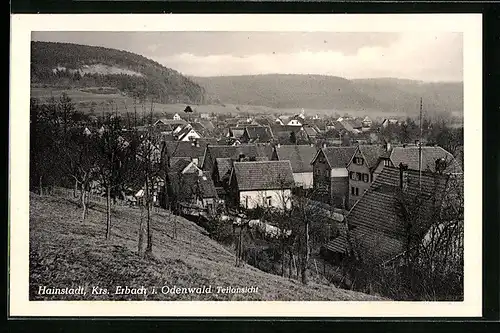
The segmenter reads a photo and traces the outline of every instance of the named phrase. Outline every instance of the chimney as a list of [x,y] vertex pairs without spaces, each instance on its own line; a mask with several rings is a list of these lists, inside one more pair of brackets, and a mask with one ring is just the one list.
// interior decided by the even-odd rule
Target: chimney
[[385,146],[386,146],[385,149],[386,147],[386,151],[390,151],[391,149],[391,143],[389,142],[387,142]]
[[277,148],[281,148],[279,147],[281,146],[279,142],[277,145]]
[[322,148],[326,148],[327,147],[327,143],[325,141],[322,145]]
[[399,164],[400,176],[400,188],[401,190],[405,190],[407,188],[408,182],[407,184],[408,180],[407,178],[408,176],[407,172],[408,168],[408,165],[401,163]]

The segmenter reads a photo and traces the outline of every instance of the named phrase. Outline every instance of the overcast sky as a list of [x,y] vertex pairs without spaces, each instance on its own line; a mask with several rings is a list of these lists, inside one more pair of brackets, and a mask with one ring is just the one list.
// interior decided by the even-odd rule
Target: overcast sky
[[390,33],[300,32],[33,32],[32,40],[63,42],[101,46],[129,51],[145,56],[186,75],[199,76],[239,75],[274,73],[291,74],[315,74],[341,76],[350,79],[358,78],[391,77],[429,81],[463,81],[463,39],[461,33],[430,33],[424,32],[406,33]]

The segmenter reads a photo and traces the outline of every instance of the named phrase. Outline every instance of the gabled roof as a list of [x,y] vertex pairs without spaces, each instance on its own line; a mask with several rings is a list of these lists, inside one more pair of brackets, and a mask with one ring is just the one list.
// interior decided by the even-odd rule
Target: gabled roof
[[270,127],[266,126],[250,126],[245,128],[245,133],[246,131],[249,140],[261,142],[268,142],[273,139],[273,133]]
[[[445,170],[446,173],[462,173],[462,169],[460,163],[455,159],[451,153],[440,147],[436,147],[422,146],[422,170],[436,171],[435,166],[436,160],[443,158],[447,162],[447,166]],[[394,147],[390,155],[390,158],[393,164],[397,166],[401,163],[406,164],[411,169],[419,170],[419,148],[415,146],[409,147]]]
[[212,180],[207,172],[179,174],[180,173],[170,172],[169,176],[172,186],[173,191],[177,194],[180,200],[185,199],[190,199],[194,198],[198,195],[204,198],[217,198],[217,193],[214,185]]
[[[348,222],[350,241],[355,243],[359,252],[371,254],[375,258],[382,261],[402,252],[407,236],[406,226],[401,214],[399,206],[403,195],[400,189],[400,169],[393,167],[384,167],[380,174],[361,198],[352,208],[346,218]],[[440,204],[448,183],[448,176],[423,171],[421,180],[422,196],[423,200],[419,205],[422,216],[420,223],[414,226],[415,234],[423,236],[428,229],[432,220],[432,215]],[[419,170],[406,169],[407,188],[404,195],[408,199],[415,198],[419,191]]]
[[199,120],[199,123],[207,130],[211,131],[215,129],[215,127],[213,123],[209,120],[205,120],[201,119],[203,120]]
[[170,141],[166,141],[163,143],[164,147],[164,154],[166,154],[171,158],[176,157],[197,158],[199,159],[203,157],[206,146],[206,143],[201,139],[197,141],[197,146],[195,142]]
[[291,189],[294,185],[294,179],[290,161],[257,161],[253,162],[233,162],[233,176],[236,181],[238,191],[263,190],[268,190],[273,189],[277,190],[282,189]]
[[321,153],[323,153],[331,169],[338,168],[346,168],[349,162],[356,151],[356,147],[325,147],[318,151],[318,152],[314,158],[311,163],[314,163],[317,157]]
[[312,147],[309,145],[282,145],[280,146],[276,146],[275,149],[279,160],[289,160],[291,164],[292,169],[294,173],[313,172],[313,167],[311,163],[317,152],[316,147]]
[[262,147],[254,144],[242,144],[237,146],[217,145],[208,145],[205,150],[203,160],[202,169],[208,171],[212,169],[214,163],[216,158],[230,158],[234,160],[238,159],[240,154],[246,155],[244,157],[253,158],[262,157],[269,158],[269,153],[266,149],[266,147]]
[[216,158],[215,162],[219,178],[219,179],[223,179],[231,170],[233,164],[233,160],[230,158]]
[[318,133],[315,128],[314,128],[310,126],[304,126],[304,129],[307,135],[310,136],[316,136]]
[[[371,170],[377,167],[379,162],[379,158],[385,158],[389,157],[390,152],[388,152],[386,148],[380,145],[358,145],[357,148],[360,152],[363,157],[368,168]],[[348,162],[350,164],[352,160]]]
[[187,123],[185,120],[181,119],[177,120],[164,118],[160,118],[162,119],[158,119],[154,124],[154,125],[158,125],[160,124],[173,126],[177,127],[178,126],[186,125]]

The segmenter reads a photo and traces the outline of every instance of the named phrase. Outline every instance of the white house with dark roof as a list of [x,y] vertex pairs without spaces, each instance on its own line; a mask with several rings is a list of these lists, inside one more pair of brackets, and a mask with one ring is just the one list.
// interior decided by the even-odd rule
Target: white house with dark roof
[[292,168],[289,160],[285,161],[263,161],[241,162],[234,162],[231,173],[229,185],[231,189],[231,193],[234,200],[233,203],[237,206],[247,209],[254,209],[258,207],[263,207],[281,209],[291,209],[292,201],[291,203],[292,189],[295,185]]
[[289,160],[291,164],[295,183],[295,187],[301,187],[305,189],[309,189],[313,187],[313,166],[311,163],[317,152],[316,147],[309,145],[276,145],[274,148],[271,160]]

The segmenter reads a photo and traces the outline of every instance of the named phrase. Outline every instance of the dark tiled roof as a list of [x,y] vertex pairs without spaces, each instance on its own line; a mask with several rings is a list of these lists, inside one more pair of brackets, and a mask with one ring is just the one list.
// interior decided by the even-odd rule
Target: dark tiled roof
[[169,175],[172,186],[173,191],[182,199],[194,198],[196,194],[200,194],[204,198],[217,198],[217,193],[214,184],[208,173],[204,172],[200,175],[199,173],[190,173],[181,175],[178,173],[171,172]]
[[169,141],[164,141],[164,153],[167,154],[170,158],[174,157],[178,157],[197,158],[201,161],[202,156],[203,157],[206,145],[204,141],[198,140],[197,142],[198,146],[193,142]]
[[[443,157],[447,162],[447,167],[444,172],[451,173],[461,173],[462,169],[458,161],[454,158],[452,154],[440,147],[432,147],[424,146],[422,149],[422,170],[426,170],[435,171],[435,161]],[[415,146],[411,147],[394,147],[390,156],[392,162],[396,167],[401,163],[406,164],[411,169],[419,170],[419,148]]]
[[180,126],[186,125],[187,123],[187,122],[181,119],[181,120],[168,119],[162,118],[163,119],[159,119],[156,123],[158,124],[161,123],[165,125],[170,125],[175,127]]
[[388,157],[389,153],[383,146],[379,145],[358,145],[359,149],[364,158],[368,168],[372,169],[376,167],[377,167],[380,158],[383,157]]
[[200,120],[199,122],[205,129],[210,131],[215,129],[215,127],[213,123],[209,120]]
[[258,142],[268,142],[273,139],[273,134],[270,127],[266,126],[249,126],[251,127],[246,127],[245,132],[246,130],[249,139],[252,140],[258,140]]
[[304,129],[307,135],[311,136],[315,136],[319,133],[314,128],[309,126],[305,126]]
[[[403,249],[407,235],[406,226],[401,214],[401,201],[413,202],[419,192],[419,172],[415,170],[406,170],[408,187],[403,198],[400,188],[400,169],[392,167],[385,167],[362,197],[352,208],[346,218],[349,226],[349,240],[361,255],[365,253],[378,260],[385,260],[400,253]],[[429,227],[432,215],[438,211],[434,208],[439,206],[447,185],[447,177],[427,172],[422,172],[422,201],[419,205],[421,217],[416,223],[413,229],[417,237],[422,237]],[[417,208],[411,208],[414,212]]]
[[173,172],[179,173],[183,171],[183,170],[192,162],[186,159],[179,159],[171,166],[170,171]]
[[331,168],[338,168],[347,167],[347,165],[356,151],[356,147],[328,147],[324,148],[321,148]]
[[239,191],[252,190],[281,189],[292,188],[294,185],[294,181],[292,169],[289,161],[262,161],[258,162],[233,162],[233,170]]
[[264,157],[269,158],[269,154],[265,148],[261,146],[253,144],[243,144],[238,146],[216,145],[208,145],[205,150],[203,163],[202,168],[207,171],[211,170],[216,158],[230,158],[233,160],[237,160],[240,154],[244,155],[248,158]]
[[314,167],[310,164],[317,152],[316,147],[312,147],[309,145],[282,145],[275,147],[279,160],[289,160],[291,164],[293,172],[295,173],[312,172]]
[[219,179],[223,179],[230,171],[232,167],[233,161],[231,158],[216,158],[216,162],[217,170],[219,175]]

